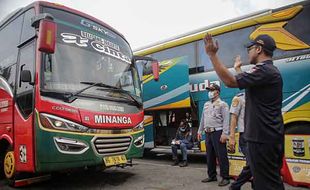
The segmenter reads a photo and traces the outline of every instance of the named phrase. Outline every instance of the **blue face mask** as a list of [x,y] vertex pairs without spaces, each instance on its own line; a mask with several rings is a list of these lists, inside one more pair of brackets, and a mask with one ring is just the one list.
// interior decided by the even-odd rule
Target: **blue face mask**
[[208,94],[208,96],[210,100],[214,98],[215,96],[215,92],[213,91],[209,91]]

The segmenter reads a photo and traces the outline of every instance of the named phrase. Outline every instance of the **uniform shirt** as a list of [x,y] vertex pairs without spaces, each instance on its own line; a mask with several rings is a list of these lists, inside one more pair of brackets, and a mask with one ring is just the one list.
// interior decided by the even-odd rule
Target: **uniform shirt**
[[247,141],[262,143],[283,143],[284,137],[284,133],[283,120],[281,111],[282,103],[282,91],[283,83],[281,75],[279,71],[273,64],[272,60],[268,60],[261,63],[256,64],[250,71],[241,73],[235,76],[240,89],[245,89],[246,102],[245,113],[245,134],[244,136]]
[[207,128],[216,128],[216,130],[223,130],[224,135],[229,135],[229,108],[227,103],[218,98],[215,102],[208,101],[204,104],[203,111],[201,117],[200,125],[198,131],[199,135],[200,134]]
[[236,115],[238,119],[237,122],[237,131],[240,132],[244,132],[244,122],[245,104],[245,97],[244,93],[240,93],[233,98],[232,103],[230,109],[230,113]]

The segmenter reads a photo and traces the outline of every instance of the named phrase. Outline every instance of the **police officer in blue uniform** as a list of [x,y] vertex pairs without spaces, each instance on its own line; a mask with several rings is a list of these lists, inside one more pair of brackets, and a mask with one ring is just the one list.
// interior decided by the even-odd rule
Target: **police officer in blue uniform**
[[245,132],[244,136],[247,142],[248,159],[252,175],[253,175],[254,189],[274,190],[285,189],[280,175],[280,171],[282,164],[282,159],[284,152],[284,133],[283,120],[281,111],[282,103],[282,93],[283,83],[281,75],[278,69],[273,64],[272,58],[276,45],[274,39],[267,35],[259,35],[247,45],[249,62],[255,66],[250,70],[233,76],[221,61],[217,55],[218,47],[218,42],[214,42],[211,35],[207,34],[204,39],[206,53],[208,54],[216,72],[225,85],[229,87],[237,87],[241,89],[245,89],[246,100],[245,113]]
[[204,106],[201,117],[201,120],[197,135],[198,140],[201,140],[201,135],[204,131],[206,135],[207,162],[208,172],[208,178],[202,180],[202,182],[206,183],[208,182],[217,181],[216,164],[216,158],[218,158],[220,169],[220,174],[222,178],[218,185],[221,186],[225,186],[230,183],[229,178],[229,163],[227,155],[227,151],[226,142],[229,136],[229,108],[226,102],[222,101],[220,98],[220,87],[216,84],[213,83],[207,88],[209,91],[208,95],[210,100],[205,103]]
[[[230,109],[231,116],[230,123],[230,128],[229,145],[230,149],[235,151],[235,132],[237,131],[239,134],[239,150],[246,158],[247,156],[247,150],[246,141],[244,137],[244,125],[245,103],[245,94],[243,93],[239,93],[233,98],[232,103]],[[240,190],[242,185],[249,181],[252,177],[252,176],[251,172],[247,157],[246,159],[246,164],[243,168],[237,179],[231,185],[229,189],[230,190]]]

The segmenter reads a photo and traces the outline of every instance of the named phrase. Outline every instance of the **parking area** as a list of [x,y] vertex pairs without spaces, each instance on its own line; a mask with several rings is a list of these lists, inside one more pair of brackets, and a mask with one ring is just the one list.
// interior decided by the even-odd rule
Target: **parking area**
[[[46,181],[31,185],[22,189],[32,190],[67,189],[92,189],[97,190],[101,189],[118,190],[122,190],[126,189],[133,190],[170,190],[174,189],[183,190],[201,190],[210,189],[215,190],[228,189],[228,187],[218,187],[217,182],[214,182],[206,184],[201,182],[202,179],[206,177],[206,170],[205,159],[203,155],[189,155],[189,166],[183,168],[176,166],[170,166],[171,162],[171,157],[170,153],[163,151],[158,152],[150,152],[142,159],[136,159],[133,163],[133,167],[119,168],[114,167],[103,171],[80,171],[70,172],[55,176]],[[14,188],[7,186],[3,180],[0,180],[0,190],[11,190]],[[286,184],[286,190],[303,190],[307,188],[293,187]],[[250,185],[248,182],[243,189],[247,190],[251,189]]]

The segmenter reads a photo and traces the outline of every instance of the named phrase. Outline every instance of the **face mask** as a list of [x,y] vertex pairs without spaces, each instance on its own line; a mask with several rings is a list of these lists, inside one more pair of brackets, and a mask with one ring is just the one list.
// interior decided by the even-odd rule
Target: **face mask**
[[209,99],[213,99],[215,95],[215,92],[213,91],[209,91],[208,94]]

